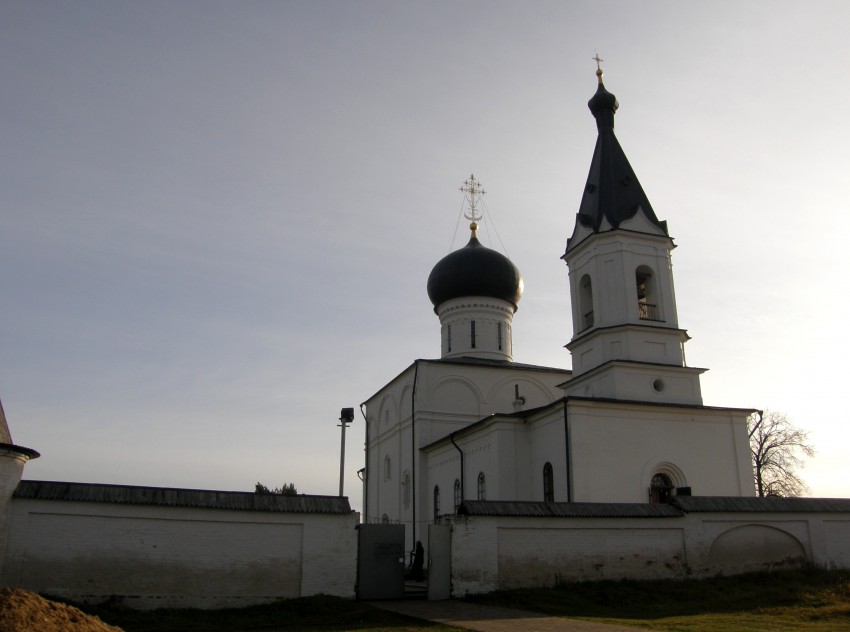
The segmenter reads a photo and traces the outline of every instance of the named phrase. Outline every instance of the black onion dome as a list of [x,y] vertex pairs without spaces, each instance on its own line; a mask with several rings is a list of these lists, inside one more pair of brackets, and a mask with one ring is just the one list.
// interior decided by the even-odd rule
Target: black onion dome
[[447,255],[436,264],[430,273],[427,284],[428,295],[435,308],[448,300],[470,296],[481,296],[501,299],[517,306],[523,292],[523,282],[519,270],[507,257],[482,245],[474,235],[466,246]]
[[589,101],[588,106],[592,114],[595,116],[600,112],[604,110],[608,110],[615,113],[619,106],[617,99],[612,93],[608,92],[601,80],[598,85],[597,91]]
[[600,77],[597,91],[589,101],[588,106],[597,123],[597,128],[600,134],[608,132],[613,133],[614,127],[614,116],[619,106],[619,104],[615,96],[607,90],[602,82]]

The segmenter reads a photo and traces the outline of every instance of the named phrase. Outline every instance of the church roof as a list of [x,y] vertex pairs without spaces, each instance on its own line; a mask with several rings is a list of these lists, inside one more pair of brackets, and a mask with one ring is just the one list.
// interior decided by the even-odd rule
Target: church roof
[[484,501],[466,500],[461,503],[458,513],[471,516],[517,517],[587,518],[673,518],[683,516],[682,512],[672,505],[633,503],[542,502],[534,501]]
[[670,402],[652,402],[637,400],[592,397],[571,395],[557,399],[538,407],[506,412],[492,413],[470,424],[443,436],[422,447],[422,450],[427,451],[451,441],[452,437],[456,437],[473,434],[493,422],[515,420],[519,422],[535,416],[547,410],[575,402],[610,404],[633,407],[670,408],[717,411],[722,412],[736,412],[749,413],[756,412],[756,409],[746,408],[734,408]]
[[648,401],[642,400],[621,399],[604,397],[591,397],[585,396],[571,395],[564,398],[567,402],[581,402],[622,405],[632,407],[650,407],[673,408],[701,410],[708,410],[722,412],[730,412],[753,413],[759,411],[754,408],[748,408],[717,406],[713,406],[701,404],[674,402]]
[[0,452],[12,453],[23,456],[29,459],[35,459],[41,456],[39,452],[30,448],[8,443],[0,443]]
[[2,403],[0,400],[0,452],[11,453],[23,456],[29,459],[40,458],[40,453],[35,450],[21,446],[15,445],[12,440]]
[[597,124],[598,135],[589,173],[576,221],[596,233],[606,230],[617,229],[621,223],[641,213],[664,233],[668,234],[666,222],[658,219],[629,162],[614,133],[614,115],[619,106],[616,96],[607,91],[602,81],[602,73],[598,70],[599,82],[597,91],[588,104]]
[[449,433],[426,445],[419,449],[426,451],[449,442],[451,442],[452,438],[474,433],[489,424],[500,421],[514,421],[519,423],[545,410],[558,406],[562,406],[566,398],[560,398],[552,402],[533,408],[517,410],[512,412],[502,412],[489,414],[475,422]]
[[427,282],[427,290],[429,298],[436,309],[440,304],[452,299],[475,296],[491,297],[507,301],[516,307],[522,295],[523,283],[519,270],[507,257],[496,251],[482,245],[477,238],[474,231],[467,245],[443,257],[432,269]]
[[850,499],[840,498],[730,497],[702,496],[674,496],[671,504],[627,503],[551,502],[527,501],[483,501],[469,500],[463,501],[458,511],[461,515],[504,517],[603,518],[659,518],[680,517],[687,513],[757,513],[761,512],[802,513],[850,513]]
[[[423,358],[417,359],[396,375],[388,384],[392,383],[408,372],[415,369],[420,363],[465,365],[508,370],[519,370],[567,374],[571,375],[572,371],[568,369],[500,360],[463,356],[448,358],[435,358],[431,359]],[[386,389],[386,384],[363,402],[365,404]]]
[[571,370],[562,368],[537,365],[507,361],[464,356],[458,356],[460,357],[444,358],[429,360],[419,360],[425,362],[430,362],[446,364],[458,364],[483,366],[497,368],[504,368],[562,373],[572,374]]
[[825,513],[850,512],[850,499],[842,498],[745,497],[687,496],[675,496],[673,502],[687,513],[714,512],[734,513],[747,512],[779,512],[802,513]]
[[7,444],[12,444],[11,434],[10,433],[5,415],[2,404],[2,401],[0,401],[0,442]]
[[348,514],[351,510],[348,497],[301,495],[260,494],[249,492],[241,492],[99,484],[26,480],[20,482],[12,497],[17,498],[44,500],[180,507],[294,513]]

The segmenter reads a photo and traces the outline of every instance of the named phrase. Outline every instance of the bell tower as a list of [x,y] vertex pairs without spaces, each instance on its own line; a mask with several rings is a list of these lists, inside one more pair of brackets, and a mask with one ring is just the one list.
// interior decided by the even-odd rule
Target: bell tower
[[672,272],[671,253],[675,246],[664,221],[658,219],[614,133],[614,116],[619,106],[616,97],[605,89],[599,58],[597,54],[598,89],[587,105],[596,120],[598,137],[574,228],[562,258],[568,265],[572,308],[573,336],[567,346],[573,358],[573,378],[564,386],[568,395],[693,404],[702,404],[699,376],[704,370],[686,367],[683,347],[689,337],[686,331],[679,328]]

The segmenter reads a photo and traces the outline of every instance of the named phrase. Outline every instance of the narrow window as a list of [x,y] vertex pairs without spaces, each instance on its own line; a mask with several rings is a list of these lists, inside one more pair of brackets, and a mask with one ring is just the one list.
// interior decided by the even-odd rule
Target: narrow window
[[477,496],[478,500],[486,500],[486,484],[484,472],[480,472],[478,476],[477,485]]
[[451,352],[452,348],[452,338],[451,325],[447,325],[447,352]]
[[410,502],[411,493],[410,492],[410,476],[408,472],[405,472],[403,476],[403,481],[402,485],[403,491],[403,502],[405,506],[409,506]]
[[471,346],[472,349],[476,348],[476,331],[475,322],[474,320],[470,322],[471,328],[470,326]]
[[579,290],[580,326],[579,330],[582,331],[591,327],[594,325],[593,297],[592,290],[592,283],[590,275],[584,275],[581,280],[579,286]]
[[456,479],[454,483],[454,512],[457,513],[459,509],[460,505],[462,501],[461,486],[460,480]]
[[545,502],[554,502],[554,491],[553,468],[550,462],[544,464],[543,473],[543,494]]
[[384,460],[384,480],[391,480],[391,460],[388,454]]
[[498,347],[499,350],[502,350],[503,346],[503,327],[502,323],[498,323],[497,325]]
[[390,522],[390,520],[388,514],[384,513],[381,520],[382,524],[389,524]]
[[657,473],[652,477],[649,490],[650,500],[651,504],[665,504],[670,501],[674,487],[672,481],[668,475],[663,473]]
[[435,486],[433,493],[433,513],[434,523],[438,522],[440,514],[440,491],[439,486]]

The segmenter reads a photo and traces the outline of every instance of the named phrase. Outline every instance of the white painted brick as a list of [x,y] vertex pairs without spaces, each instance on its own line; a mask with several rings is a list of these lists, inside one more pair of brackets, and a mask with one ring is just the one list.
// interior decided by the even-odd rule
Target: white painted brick
[[356,514],[339,515],[262,512],[13,499],[7,559],[2,579],[4,585],[12,585],[85,602],[100,602],[114,595],[133,608],[238,606],[322,593],[353,598],[356,573]]

